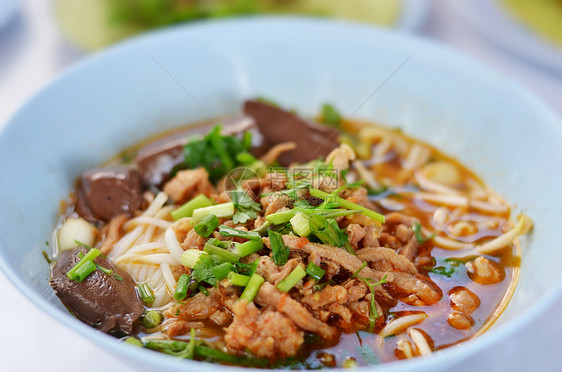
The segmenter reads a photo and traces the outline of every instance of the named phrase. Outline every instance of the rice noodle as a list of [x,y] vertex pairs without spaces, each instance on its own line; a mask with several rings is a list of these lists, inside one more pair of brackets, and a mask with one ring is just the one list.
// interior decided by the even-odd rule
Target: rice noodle
[[487,202],[476,200],[471,200],[470,202],[470,206],[475,209],[485,212],[496,213],[501,214],[499,213],[504,213],[508,212],[509,208],[507,205]]
[[155,299],[152,305],[154,307],[160,307],[168,303],[171,299],[171,297],[168,292],[166,284],[163,281],[158,287],[153,290],[154,295]]
[[122,256],[118,258],[117,263],[127,262],[140,263],[155,264],[159,265],[163,263],[167,263],[171,265],[177,265],[177,261],[171,254],[167,254],[157,253],[159,254],[137,255],[127,254]]
[[387,153],[388,153],[392,146],[392,142],[391,141],[387,139],[383,139],[375,148],[373,154],[373,163],[376,164],[385,162],[385,157]]
[[177,239],[175,232],[172,227],[170,227],[166,230],[165,235],[165,239],[166,245],[171,255],[179,262],[182,254],[184,251],[180,245]]
[[430,149],[424,146],[417,143],[412,145],[408,154],[406,158],[403,163],[403,168],[409,170],[413,170],[424,164],[429,160],[431,153]]
[[532,227],[532,221],[525,215],[523,214],[518,217],[518,224],[514,228],[507,232],[494,239],[476,247],[477,252],[481,254],[492,254],[497,252],[503,249],[508,246],[520,235],[526,234]]
[[415,178],[421,188],[422,189],[428,191],[447,194],[458,195],[459,191],[456,190],[436,182],[432,181],[426,177],[423,173],[418,171],[419,172],[415,172]]
[[141,216],[143,215],[140,216],[130,220],[124,225],[124,229],[126,230],[133,226],[145,224],[143,225],[152,225],[166,229],[168,227],[172,225],[172,222],[166,221],[162,219],[154,217],[146,216]]
[[380,188],[380,184],[376,181],[373,175],[373,173],[366,168],[361,161],[354,161],[352,164],[357,171],[361,179],[363,179],[366,183],[371,189],[378,189]]
[[474,247],[474,244],[462,242],[455,240],[439,236],[435,236],[433,239],[434,243],[441,248],[451,250],[460,250],[469,249]]
[[450,206],[468,208],[469,204],[468,198],[463,196],[446,194],[446,195],[441,194],[421,192],[414,193],[415,197],[420,198],[426,201],[432,202],[438,204],[446,205]]
[[174,278],[173,274],[168,263],[161,263],[160,268],[169,293],[173,293],[175,290],[176,282]]
[[461,220],[449,225],[448,228],[449,235],[457,237],[471,235],[477,232],[478,230],[474,223],[466,220]]
[[459,195],[431,193],[423,192],[414,193],[415,197],[420,198],[426,201],[438,204],[456,207],[466,208],[470,207],[477,210],[490,213],[506,213],[510,208],[506,205],[493,203],[477,200],[471,200],[467,197]]
[[399,349],[404,355],[407,359],[414,357],[412,347],[409,341],[405,340],[399,340],[397,343],[397,349]]
[[[163,282],[164,280],[163,276],[162,271],[157,269],[147,282],[147,283],[151,288],[155,288]],[[157,266],[155,266],[153,267],[157,268]]]
[[427,318],[427,314],[423,313],[408,315],[404,316],[394,319],[388,323],[386,325],[378,334],[382,337],[387,337],[391,335],[395,335],[401,332],[407,328],[413,325],[417,324],[421,322]]
[[150,205],[144,212],[142,215],[147,216],[155,216],[158,211],[162,208],[168,199],[167,193],[161,192],[160,191],[154,200]]
[[425,356],[433,354],[432,353],[432,351],[426,339],[422,333],[416,329],[409,329],[408,333],[409,333],[410,337],[414,343],[416,345],[421,356]]
[[165,242],[150,242],[148,243],[143,243],[135,246],[129,250],[128,250],[127,254],[145,254],[164,253],[168,253]]
[[113,258],[118,257],[127,251],[138,238],[145,230],[146,226],[138,226],[132,231],[128,233],[117,242],[112,250],[108,255],[108,257]]

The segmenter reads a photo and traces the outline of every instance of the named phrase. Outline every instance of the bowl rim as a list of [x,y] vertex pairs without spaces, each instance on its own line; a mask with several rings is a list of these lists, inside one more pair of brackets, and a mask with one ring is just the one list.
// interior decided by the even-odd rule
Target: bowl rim
[[[147,33],[119,43],[79,62],[52,79],[15,111],[12,115],[0,128],[0,137],[6,129],[17,124],[15,119],[18,115],[59,85],[88,70],[89,66],[95,65],[111,58],[114,54],[143,47],[156,41],[174,37],[177,33],[188,33],[206,28],[223,27],[243,28],[248,27],[257,27],[264,24],[277,27],[297,26],[302,27],[332,27],[363,37],[368,33],[416,45],[425,49],[436,50],[454,61],[470,66],[472,70],[492,75],[500,82],[508,85],[514,96],[522,96],[536,113],[540,113],[544,119],[543,124],[552,125],[554,130],[560,131],[562,123],[557,115],[537,97],[517,83],[479,62],[435,42],[418,36],[401,33],[377,27],[338,20],[322,19],[299,16],[253,16],[249,17],[238,17],[217,21],[203,21],[170,27]],[[14,286],[38,307],[62,324],[87,339],[102,347],[104,351],[136,361],[168,368],[172,370],[183,370],[193,368],[206,372],[216,372],[216,368],[225,368],[232,371],[263,371],[261,369],[220,365],[180,359],[159,353],[148,353],[94,329],[62,311],[25,283],[3,257],[4,251],[0,241],[0,268]],[[407,371],[416,368],[441,367],[452,365],[482,350],[487,346],[498,342],[533,321],[549,307],[562,295],[562,281],[559,281],[535,302],[507,323],[498,325],[476,337],[462,342],[462,349],[454,346],[443,349],[427,357],[383,363],[375,367],[381,371]],[[373,366],[357,367],[365,371]],[[338,372],[344,370],[337,367]]]

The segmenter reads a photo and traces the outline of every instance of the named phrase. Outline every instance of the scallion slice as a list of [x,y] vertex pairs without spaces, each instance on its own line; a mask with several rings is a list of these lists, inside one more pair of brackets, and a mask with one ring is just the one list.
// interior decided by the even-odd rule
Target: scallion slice
[[236,247],[236,253],[241,257],[245,257],[256,252],[260,251],[263,247],[263,242],[260,238],[260,240],[251,240],[244,243],[237,244]]
[[324,270],[313,262],[310,262],[307,267],[306,270],[306,274],[318,281],[324,276],[326,271]]
[[208,215],[199,221],[194,227],[195,232],[199,235],[203,237],[209,237],[218,226],[220,222],[218,217],[214,215]]
[[214,203],[203,194],[199,194],[199,195],[195,197],[180,207],[174,210],[170,213],[174,221],[184,217],[192,217],[193,212],[194,210],[210,206]]
[[258,274],[254,273],[251,277],[242,294],[240,297],[241,300],[246,300],[248,303],[253,301],[254,298],[259,290],[259,289],[265,280],[263,277]]
[[138,284],[136,288],[139,296],[141,300],[145,305],[150,306],[154,302],[155,298],[155,297],[151,288],[145,283],[141,284]]
[[149,329],[157,327],[161,322],[162,322],[163,318],[162,314],[160,312],[153,310],[151,310],[144,313],[142,319],[141,323],[144,328]]
[[308,217],[304,214],[300,212],[298,212],[295,216],[290,219],[290,222],[292,226],[294,232],[298,235],[302,237],[306,237],[306,236],[310,235],[311,232],[310,225]]
[[224,236],[235,237],[237,237],[252,240],[261,240],[261,236],[257,232],[247,231],[240,230],[223,225],[222,224],[219,228],[219,233]]
[[181,301],[186,298],[188,289],[189,280],[190,278],[188,274],[182,274],[179,279],[176,285],[175,294],[174,292],[174,297],[177,301]]
[[204,247],[204,251],[211,255],[215,255],[220,257],[222,259],[227,262],[236,263],[234,262],[239,262],[240,258],[239,254],[234,253],[222,248],[207,243]]
[[214,266],[212,270],[213,271],[213,275],[219,280],[221,280],[227,277],[229,273],[235,269],[234,265],[232,263],[228,262],[224,262],[224,263]]
[[[69,279],[75,281],[81,281],[97,268],[93,262],[94,259],[98,257],[101,253],[97,248],[91,248],[75,265],[75,266],[70,269],[66,274]],[[80,277],[77,273],[83,265],[87,265],[87,268],[80,271]],[[83,276],[85,272],[89,273]],[[93,265],[93,270],[90,269]],[[87,264],[89,261],[91,265]]]
[[230,272],[228,275],[228,280],[229,280],[231,284],[244,287],[248,285],[250,278],[249,276],[239,274],[234,272]]
[[330,194],[323,191],[310,188],[310,194],[315,197],[320,198],[324,200],[328,200],[337,204],[342,207],[352,210],[359,210],[366,216],[374,220],[384,223],[386,218],[382,215],[372,210],[342,198],[336,195]]
[[302,266],[299,265],[276,286],[282,292],[287,292],[293,288],[297,284],[306,276],[306,273]]
[[195,223],[201,220],[205,217],[209,215],[214,215],[219,218],[230,217],[234,215],[235,210],[233,201],[228,203],[224,203],[196,209],[193,212],[193,218]]
[[93,272],[96,270],[96,265],[92,262],[94,261],[86,261],[84,264],[79,267],[76,271],[74,275],[75,281],[80,282],[82,281]]

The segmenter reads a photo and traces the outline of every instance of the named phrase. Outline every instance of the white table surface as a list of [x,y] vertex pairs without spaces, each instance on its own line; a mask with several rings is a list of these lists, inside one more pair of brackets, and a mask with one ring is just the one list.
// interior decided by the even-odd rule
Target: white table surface
[[[0,292],[6,304],[0,308],[0,318],[2,322],[2,338],[0,342],[0,371],[103,371],[138,371],[131,366],[105,353],[87,340],[63,327],[41,311],[14,287],[0,271]],[[67,43],[58,30],[51,14],[50,1],[40,0],[21,0],[21,13],[0,32],[0,126],[32,95],[66,67],[86,56]],[[477,355],[469,362],[462,363],[450,369],[456,371],[526,371],[532,369],[539,371],[562,370],[562,337],[562,318],[558,310],[562,305],[561,297],[549,310],[533,323],[506,340]],[[562,77],[549,75],[514,60],[509,56],[495,49],[466,26],[451,10],[446,0],[436,0],[427,25],[421,33],[462,51],[510,76],[535,93],[562,115]],[[83,350],[88,350],[88,363],[84,365]]]

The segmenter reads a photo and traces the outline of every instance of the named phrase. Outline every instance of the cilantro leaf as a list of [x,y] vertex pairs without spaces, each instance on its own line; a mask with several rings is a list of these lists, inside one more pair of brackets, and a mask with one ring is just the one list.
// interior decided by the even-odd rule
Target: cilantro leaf
[[184,162],[174,168],[174,171],[187,168],[191,169],[195,168],[204,167],[207,171],[210,179],[214,184],[237,166],[241,164],[239,160],[239,155],[245,153],[249,150],[248,146],[248,141],[244,141],[244,145],[235,137],[221,135],[221,127],[217,125],[202,139],[193,139],[187,142],[184,148]]
[[192,277],[199,282],[204,282],[209,284],[213,286],[217,285],[218,281],[213,272],[213,267],[215,266],[215,262],[213,260],[210,256],[211,255],[203,254],[199,257],[198,263],[193,266],[191,276]]
[[242,224],[247,222],[248,220],[257,218],[258,215],[261,211],[261,205],[253,200],[243,189],[238,189],[230,192],[231,199],[234,203],[235,207],[235,213],[233,217],[233,222],[236,224]]
[[416,239],[419,244],[422,244],[436,236],[436,234],[432,234],[424,238],[422,235],[421,231],[421,227],[420,223],[416,221],[414,223],[412,227],[412,229],[414,232]]

